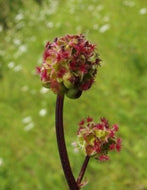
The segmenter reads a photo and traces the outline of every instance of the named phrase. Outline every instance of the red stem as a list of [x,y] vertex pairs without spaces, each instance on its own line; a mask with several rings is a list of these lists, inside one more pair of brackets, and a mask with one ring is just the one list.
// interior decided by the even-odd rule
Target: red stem
[[65,176],[70,189],[71,190],[79,190],[79,188],[76,182],[72,172],[68,156],[66,147],[64,135],[63,122],[63,109],[64,97],[63,95],[59,95],[57,96],[56,107],[56,133],[58,148],[61,162],[64,173]]
[[78,186],[80,186],[82,180],[86,170],[90,157],[88,156],[86,156],[83,164],[80,172],[78,177],[77,182]]

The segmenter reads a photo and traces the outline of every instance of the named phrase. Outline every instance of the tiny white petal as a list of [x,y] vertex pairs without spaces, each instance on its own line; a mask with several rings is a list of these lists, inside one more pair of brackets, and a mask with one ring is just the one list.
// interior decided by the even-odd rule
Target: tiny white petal
[[46,109],[42,109],[39,111],[39,115],[42,117],[46,115],[47,114],[47,110]]
[[143,15],[147,13],[147,8],[144,8],[140,9],[139,13]]
[[73,147],[77,147],[77,143],[76,142],[72,142],[71,144]]
[[19,47],[19,51],[22,53],[27,51],[27,46],[26,45],[22,45]]
[[108,17],[110,16],[104,16],[103,20],[104,22],[108,22],[110,18]]
[[21,13],[20,13],[16,15],[15,20],[18,21],[22,20],[24,17],[25,16]]
[[98,24],[94,24],[93,27],[94,30],[96,30],[100,27],[99,26]]
[[42,94],[45,94],[50,90],[44,87],[43,86],[40,90],[41,95]]
[[13,42],[15,45],[20,45],[21,43],[22,42],[18,39],[14,39]]
[[0,32],[4,31],[3,30],[3,26],[1,24],[0,26]]
[[78,153],[79,151],[79,149],[78,148],[74,148],[74,153]]
[[99,11],[103,10],[104,6],[103,8],[103,5],[100,5],[95,8]]
[[101,26],[99,30],[100,33],[103,33],[107,31],[108,29],[109,31],[110,25],[108,24],[104,24],[106,25]]
[[126,0],[126,1],[123,2],[124,5],[130,7],[131,7],[135,6],[135,2]]
[[54,24],[51,22],[49,22],[46,24],[48,28],[53,28]]
[[0,158],[0,168],[3,164],[3,158]]
[[17,65],[14,69],[15,72],[20,72],[18,71],[22,70],[22,66],[21,65]]
[[15,63],[13,62],[9,62],[8,65],[9,70],[10,69],[14,67]]
[[23,117],[22,122],[26,124],[27,123],[31,122],[32,121],[32,117],[30,116],[28,116],[24,118]]
[[28,86],[23,86],[21,89],[21,91],[25,92],[28,91],[29,87],[28,89]]
[[31,130],[34,126],[34,123],[32,122],[30,123],[24,127],[24,130],[27,131]]

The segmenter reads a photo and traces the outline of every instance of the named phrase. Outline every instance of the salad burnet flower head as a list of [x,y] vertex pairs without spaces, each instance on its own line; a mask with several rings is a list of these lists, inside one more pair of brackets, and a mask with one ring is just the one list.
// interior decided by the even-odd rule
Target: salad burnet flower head
[[121,144],[122,142],[120,138],[117,138],[116,133],[118,130],[119,129],[117,124],[112,125],[112,127],[111,128],[108,122],[105,118],[101,118],[99,123],[95,123],[92,118],[88,117],[87,119],[82,120],[79,124],[79,128],[77,133],[78,139],[78,143],[79,147],[84,153],[86,155],[90,157],[92,156],[101,161],[109,160],[108,152],[111,151],[118,151],[118,153],[121,149]]
[[59,94],[64,94],[68,97],[74,99],[80,97],[82,93],[82,91],[87,90],[91,87],[94,82],[98,67],[100,64],[100,60],[98,54],[96,53],[96,49],[95,45],[86,40],[84,35],[66,35],[59,38],[55,38],[53,42],[47,42],[44,52],[43,58],[43,62],[41,67],[37,67],[37,72],[40,76],[43,86],[51,89],[54,93]]

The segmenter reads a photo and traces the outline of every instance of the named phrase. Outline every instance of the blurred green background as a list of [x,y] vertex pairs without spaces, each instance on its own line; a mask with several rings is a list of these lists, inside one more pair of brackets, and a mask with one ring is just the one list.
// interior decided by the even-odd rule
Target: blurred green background
[[146,150],[147,142],[147,100],[147,64],[145,52],[147,49],[146,42],[147,4],[146,0],[118,0],[114,1],[106,0],[33,0],[27,1],[23,0],[0,0],[0,190],[69,190],[62,172],[57,147],[55,134],[54,119],[56,96],[49,90],[42,88],[39,77],[35,75],[35,67],[41,65],[44,46],[47,41],[66,34],[76,34],[83,33],[91,42],[96,43],[102,60],[102,65],[97,75],[96,82],[90,90],[84,93],[80,99],[76,100],[65,99],[64,114],[64,120],[66,139],[70,159],[74,175],[77,176],[84,158],[82,153],[75,153],[71,143],[76,141],[77,124],[83,117],[92,116],[97,122],[101,116],[107,117],[111,124],[116,123],[120,124],[120,130],[119,134],[123,140],[123,147],[120,153],[111,153],[109,162],[100,163],[92,158],[90,162],[85,176],[90,183],[82,189],[89,190],[147,190],[147,154]]

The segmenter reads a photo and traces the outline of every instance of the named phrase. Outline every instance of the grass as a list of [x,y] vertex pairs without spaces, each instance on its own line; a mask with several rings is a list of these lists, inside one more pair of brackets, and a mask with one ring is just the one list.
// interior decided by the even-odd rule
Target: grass
[[[73,172],[77,176],[84,158],[82,153],[74,154],[71,143],[76,140],[77,123],[84,117],[91,116],[96,120],[102,116],[107,117],[111,123],[119,123],[120,127],[119,135],[123,138],[123,148],[120,154],[111,154],[111,161],[106,163],[101,163],[91,159],[87,171],[86,176],[89,181],[88,185],[82,189],[89,190],[133,190],[147,190],[146,160],[147,156],[146,149],[146,144],[147,104],[146,100],[147,90],[146,59],[145,55],[146,49],[146,14],[140,14],[141,8],[146,8],[146,0],[140,1],[135,0],[129,1],[122,0],[112,1],[79,0],[49,1],[50,3],[44,2],[41,7],[31,0],[26,2],[23,7],[20,8],[16,14],[10,12],[10,16],[8,21],[9,29],[0,31],[0,88],[0,156],[1,160],[0,169],[0,190],[51,190],[68,190],[63,174],[57,150],[54,125],[54,116],[56,97],[51,91],[44,93],[39,93],[42,87],[39,79],[35,74],[35,67],[41,64],[42,54],[45,42],[59,36],[68,34],[84,33],[90,41],[95,42],[98,47],[101,59],[103,60],[102,65],[97,76],[96,82],[89,91],[84,93],[80,99],[76,100],[65,99],[64,116],[66,139]],[[47,114],[41,117],[38,112],[42,109],[47,109]],[[31,117],[31,121],[26,124],[21,121],[28,116]],[[107,26],[108,30],[101,32],[102,28]],[[30,122],[32,127],[27,127]]]

